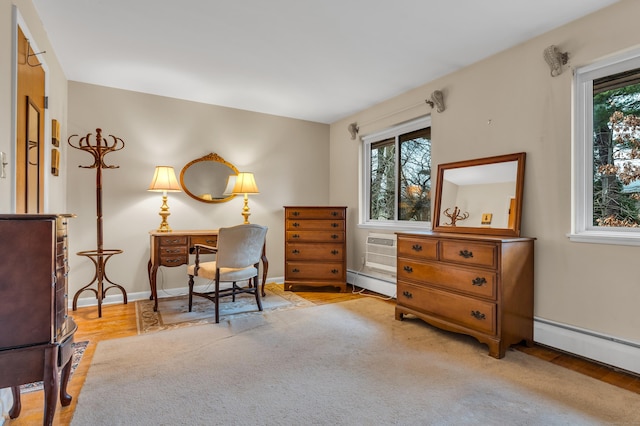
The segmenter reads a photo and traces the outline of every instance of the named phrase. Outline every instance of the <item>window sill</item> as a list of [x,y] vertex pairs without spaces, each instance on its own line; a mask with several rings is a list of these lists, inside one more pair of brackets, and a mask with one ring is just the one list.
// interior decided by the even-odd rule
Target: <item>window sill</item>
[[630,231],[602,231],[590,230],[577,233],[572,233],[567,235],[571,242],[604,244],[634,246],[640,246],[640,231],[636,230]]
[[359,223],[358,227],[362,229],[375,229],[391,231],[431,231],[431,223],[419,222],[399,223],[401,222],[368,222],[366,223]]

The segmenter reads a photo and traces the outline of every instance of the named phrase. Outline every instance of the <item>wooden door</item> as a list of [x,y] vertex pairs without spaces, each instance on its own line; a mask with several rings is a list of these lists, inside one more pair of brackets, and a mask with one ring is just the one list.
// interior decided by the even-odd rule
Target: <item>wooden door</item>
[[18,65],[17,114],[16,167],[16,213],[42,213],[44,208],[44,158],[46,145],[44,139],[45,85],[45,72],[22,30],[18,26]]

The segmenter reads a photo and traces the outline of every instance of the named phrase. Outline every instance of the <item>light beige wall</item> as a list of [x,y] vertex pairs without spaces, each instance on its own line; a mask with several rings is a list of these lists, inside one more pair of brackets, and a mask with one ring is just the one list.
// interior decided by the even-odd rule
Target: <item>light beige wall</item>
[[[268,226],[267,253],[269,260],[269,277],[284,277],[284,248],[283,205],[319,204],[328,203],[329,125],[114,89],[74,82],[69,82],[69,134],[85,135],[100,127],[105,135],[112,134],[124,140],[125,149],[106,155],[105,162],[120,168],[103,170],[103,209],[104,249],[124,249],[124,254],[112,257],[106,271],[111,280],[122,285],[131,293],[148,291],[147,266],[149,255],[149,231],[158,228],[161,194],[147,191],[156,165],[172,165],[178,177],[183,166],[192,160],[213,152],[235,165],[241,171],[253,171],[261,194],[250,197],[251,222]],[[77,166],[92,164],[92,157],[86,152],[70,149],[68,153],[68,209],[79,216],[70,223],[70,242],[73,252],[96,249],[96,220],[95,169],[84,169]],[[242,223],[242,196],[221,204],[200,203],[183,193],[169,193],[170,216],[167,220],[173,229],[210,229]],[[71,295],[91,279],[93,272],[91,262],[72,256]],[[158,283],[160,296],[163,288],[186,287],[186,268],[160,268]],[[89,297],[92,293],[85,293],[80,297]]]
[[[346,127],[355,120],[360,124],[360,137],[432,111],[424,102],[433,90],[442,89],[445,95],[446,111],[432,114],[433,165],[440,163],[523,151],[527,152],[522,235],[536,237],[535,298],[535,316],[611,335],[640,343],[640,317],[636,314],[640,291],[637,267],[640,247],[571,243],[567,238],[571,222],[571,146],[572,72],[568,70],[553,79],[542,56],[543,49],[554,43],[570,55],[569,68],[588,64],[606,55],[640,45],[640,33],[637,29],[637,18],[640,14],[640,1],[624,0],[608,8],[411,91],[331,125],[331,203],[348,205],[352,228],[357,224],[359,141],[352,141]],[[358,270],[367,230],[350,228],[349,242],[349,267]]]
[[[32,41],[40,51],[47,51],[38,58],[46,63],[48,70],[48,84],[47,88],[49,97],[48,117],[57,119],[62,125],[63,133],[66,128],[67,110],[67,80],[60,66],[39,18],[30,0],[0,0],[0,150],[8,154],[7,178],[0,180],[0,213],[12,213],[12,199],[15,197],[11,175],[15,173],[14,161],[14,148],[15,140],[12,136],[12,127],[15,120],[15,116],[12,111],[14,101],[14,89],[12,79],[12,75],[15,68],[12,53],[15,43],[14,35],[15,27],[13,20],[13,5],[15,5],[26,26]],[[46,207],[46,212],[64,212],[66,208],[65,177],[65,165],[62,161],[59,177],[53,177],[49,172],[49,163],[45,166],[46,175],[45,179],[46,193],[45,199]],[[51,144],[47,142],[46,149],[51,150]],[[50,128],[49,122],[45,125]],[[66,152],[63,146],[62,153]]]

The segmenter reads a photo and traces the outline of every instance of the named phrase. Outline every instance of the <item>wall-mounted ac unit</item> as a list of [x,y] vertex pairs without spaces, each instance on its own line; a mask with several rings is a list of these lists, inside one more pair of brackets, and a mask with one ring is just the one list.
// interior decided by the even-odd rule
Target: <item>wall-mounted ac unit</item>
[[396,274],[397,264],[396,254],[397,242],[396,234],[389,234],[369,233],[366,242],[365,265],[367,267]]

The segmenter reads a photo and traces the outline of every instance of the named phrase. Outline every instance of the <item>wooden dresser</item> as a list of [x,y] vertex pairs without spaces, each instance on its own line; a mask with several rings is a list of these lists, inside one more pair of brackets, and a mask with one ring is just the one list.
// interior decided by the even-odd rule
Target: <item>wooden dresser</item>
[[62,406],[70,405],[72,397],[65,392],[70,375],[74,336],[77,327],[72,318],[68,316],[68,296],[67,285],[68,263],[67,221],[72,215],[0,215],[0,269],[2,276],[0,280],[0,388],[11,387],[15,401],[9,415],[15,419],[21,412],[19,385],[43,381],[45,394],[43,424],[48,425],[52,424],[56,408],[58,389]]
[[298,287],[306,289],[310,287],[335,287],[342,291],[346,291],[346,207],[294,206],[285,206],[285,290],[294,290]]
[[488,345],[490,355],[502,359],[508,346],[524,341],[529,345],[533,344],[533,294],[534,238],[506,237],[433,232],[421,234],[399,233],[397,251],[397,303],[395,314],[396,320],[402,320],[404,314],[412,314],[437,327],[451,331],[467,334]]

